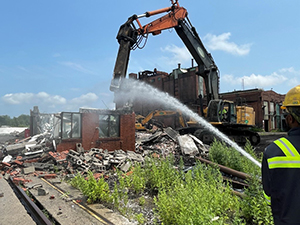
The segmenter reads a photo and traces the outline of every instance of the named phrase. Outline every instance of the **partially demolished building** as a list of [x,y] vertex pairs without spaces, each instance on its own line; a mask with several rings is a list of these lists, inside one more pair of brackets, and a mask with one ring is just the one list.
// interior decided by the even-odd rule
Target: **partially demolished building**
[[30,112],[31,120],[31,127],[30,125],[31,136],[46,132],[50,133],[57,151],[60,152],[65,150],[82,148],[85,149],[97,148],[106,149],[110,151],[121,149],[132,151],[135,149],[135,115],[130,109],[110,110],[80,108],[79,112],[64,112],[52,114],[44,114],[39,112],[38,107],[36,107]]

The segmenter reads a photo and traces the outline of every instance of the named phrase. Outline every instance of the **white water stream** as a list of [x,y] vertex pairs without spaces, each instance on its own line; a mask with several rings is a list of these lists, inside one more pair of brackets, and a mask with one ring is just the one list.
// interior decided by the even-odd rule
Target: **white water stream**
[[129,79],[124,79],[121,87],[120,91],[122,98],[125,102],[131,102],[135,100],[141,101],[144,103],[151,102],[155,102],[163,105],[175,110],[176,109],[180,110],[184,114],[189,117],[195,120],[204,127],[224,141],[250,160],[257,166],[261,167],[261,164],[248,153],[239,146],[216,128],[213,126],[203,118],[196,113],[195,113],[175,98],[169,95],[168,93],[162,92],[155,88],[143,82],[137,80]]

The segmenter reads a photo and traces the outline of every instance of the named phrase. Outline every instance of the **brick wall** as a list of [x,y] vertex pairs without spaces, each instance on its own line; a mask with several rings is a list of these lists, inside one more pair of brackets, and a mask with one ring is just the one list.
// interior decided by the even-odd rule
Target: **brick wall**
[[57,146],[57,152],[61,152],[63,151],[73,149],[71,150],[76,150],[76,143],[81,143],[81,139],[67,139],[69,140],[64,140],[60,143]]
[[[254,89],[250,90],[240,91],[226,93],[222,93],[221,95],[222,99],[230,100],[235,102],[236,103],[241,102],[250,106],[255,110],[255,122],[256,126],[257,126],[266,130],[266,131],[270,131],[271,129],[271,125],[272,115],[268,115],[268,119],[267,121],[264,117],[264,101],[268,102],[268,106],[270,107],[271,102],[275,104],[280,104],[283,102],[285,95],[279,94],[275,92],[273,90],[265,91],[261,90],[263,89]],[[278,125],[276,122],[275,127],[278,128],[280,127],[280,122]],[[265,123],[267,122],[268,124]]]
[[126,113],[124,114],[120,113],[120,137],[108,138],[99,138],[99,113],[95,112],[96,113],[91,113],[82,113],[82,139],[72,139],[62,140],[60,144],[57,147],[57,151],[60,152],[66,150],[72,149],[76,150],[76,143],[82,143],[82,147],[86,150],[93,148],[98,148],[107,149],[110,151],[122,149],[122,150],[126,150],[135,151],[135,113]]

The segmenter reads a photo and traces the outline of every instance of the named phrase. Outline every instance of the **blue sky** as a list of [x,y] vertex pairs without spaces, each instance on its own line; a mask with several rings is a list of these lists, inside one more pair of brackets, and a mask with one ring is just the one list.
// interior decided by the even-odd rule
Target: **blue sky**
[[[108,108],[113,109],[113,94],[109,89],[118,48],[116,37],[119,28],[129,16],[170,6],[170,0],[142,1],[138,0],[118,1],[101,1],[57,0],[47,1],[33,0],[27,1],[18,0],[14,1],[0,1],[0,74],[1,78],[0,99],[0,115],[18,116],[29,113],[33,106],[38,105],[41,112],[78,111],[79,107]],[[208,1],[190,0],[179,0],[179,4],[187,9],[189,18],[207,49],[212,55],[220,71],[220,92],[256,88],[271,89],[284,95],[290,88],[300,84],[300,70],[299,57],[300,51],[299,0],[266,0],[262,1],[244,0],[212,0]],[[132,51],[129,64],[128,73],[156,69],[170,73],[180,62],[182,67],[187,68],[191,66],[191,56],[174,30],[167,30],[156,36],[149,35],[145,49]],[[150,23],[154,18],[141,18],[142,24]]]

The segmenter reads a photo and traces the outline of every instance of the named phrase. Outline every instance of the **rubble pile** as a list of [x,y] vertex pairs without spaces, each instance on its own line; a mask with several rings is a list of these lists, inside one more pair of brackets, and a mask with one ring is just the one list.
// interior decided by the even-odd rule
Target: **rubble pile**
[[[144,164],[146,157],[150,156],[160,158],[164,158],[170,155],[174,157],[176,163],[183,159],[185,170],[192,168],[197,160],[198,156],[207,158],[209,146],[205,145],[195,137],[191,135],[179,135],[176,131],[171,128],[166,128],[162,131],[157,131],[153,133],[143,132],[136,132],[136,147],[134,152],[120,149],[113,151],[108,151],[107,149],[93,148],[87,150],[82,147],[81,143],[76,143],[75,148],[62,151],[56,151],[56,144],[48,133],[45,133],[17,141],[13,144],[3,144],[0,150],[3,154],[0,158],[0,171],[6,180],[10,178],[16,184],[23,184],[28,190],[33,188],[36,184],[40,184],[37,178],[52,179],[52,182],[56,184],[66,179],[73,178],[78,173],[85,175],[91,170],[96,180],[103,176],[111,190],[118,181],[118,175],[115,170],[119,170],[127,174],[131,173],[130,169],[135,163]],[[132,193],[126,207],[128,207],[137,214],[143,214],[146,219],[150,223],[155,218],[153,210],[153,203],[148,192],[144,192],[142,198],[148,203],[142,207],[139,203],[140,195]],[[39,187],[37,191],[37,196],[43,196],[48,195],[47,190],[43,187]],[[74,195],[74,198],[82,200],[83,198]],[[103,205],[109,208],[109,205]],[[53,198],[52,195],[48,198]]]
[[112,168],[118,168],[124,172],[127,172],[133,162],[143,163],[144,161],[143,157],[140,155],[130,151],[126,152],[122,150],[118,150],[111,152],[101,149],[93,148],[88,151],[80,153],[74,150],[67,150],[61,153],[49,152],[49,153],[57,164],[65,165],[66,170],[71,173],[78,171],[83,172],[93,171],[91,172],[100,173],[106,172]]
[[21,140],[17,140],[16,143],[7,145],[3,144],[0,149],[2,154],[0,166],[0,170],[2,170],[2,174],[8,177],[13,176],[15,181],[30,182],[21,176],[32,174],[42,177],[54,177],[59,173],[60,175],[73,174],[79,172],[83,174],[91,171],[96,174],[107,174],[113,169],[118,169],[126,173],[133,164],[137,162],[143,165],[145,156],[164,157],[171,154],[178,158],[182,156],[185,158],[185,162],[191,164],[194,162],[194,156],[207,154],[208,148],[201,143],[198,139],[190,135],[180,135],[170,127],[162,131],[156,132],[152,134],[150,133],[137,132],[136,137],[136,152],[120,150],[110,151],[102,149],[94,148],[85,151],[79,142],[76,146],[76,149],[71,149],[60,152],[56,151],[54,142],[48,133],[41,134]]

